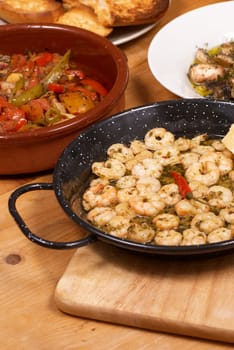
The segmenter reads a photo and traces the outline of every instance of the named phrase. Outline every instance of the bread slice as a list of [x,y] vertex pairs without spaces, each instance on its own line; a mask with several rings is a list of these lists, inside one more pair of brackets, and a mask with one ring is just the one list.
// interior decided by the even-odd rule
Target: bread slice
[[54,22],[58,17],[62,15],[65,11],[61,3],[54,0],[35,0],[31,1],[19,0],[0,0],[0,18],[9,23],[29,23],[44,22],[42,23],[50,22]]
[[74,26],[91,31],[101,36],[107,37],[105,36],[107,36],[112,32],[113,28],[104,26],[99,22],[97,17],[93,11],[93,10],[83,5],[78,5],[80,6],[72,8],[66,12],[61,16],[60,16],[56,22],[60,24],[70,25]]
[[222,140],[223,143],[227,149],[229,149],[234,155],[234,124],[232,124],[228,132],[224,137]]
[[122,26],[137,25],[141,24],[152,23],[159,19],[166,11],[168,9],[170,0],[99,0],[95,1],[91,0],[79,0],[79,2],[93,9],[97,16],[100,23],[101,23],[105,26],[112,26],[110,27]]

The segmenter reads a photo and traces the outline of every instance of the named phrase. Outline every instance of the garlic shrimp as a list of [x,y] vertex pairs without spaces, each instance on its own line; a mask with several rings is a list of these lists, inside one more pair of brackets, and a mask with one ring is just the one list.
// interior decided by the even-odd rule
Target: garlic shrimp
[[120,160],[116,159],[108,159],[107,161],[103,162],[94,162],[92,165],[92,172],[96,175],[102,178],[105,178],[109,180],[117,180],[123,176],[124,176],[126,172],[126,168],[125,166]]
[[149,130],[146,134],[144,139],[146,147],[150,150],[154,150],[154,151],[161,148],[162,147],[172,145],[175,139],[174,135],[170,132],[168,131],[164,128],[156,128]]
[[158,231],[155,236],[155,238],[154,240],[157,245],[176,246],[180,245],[183,237],[181,233],[177,231],[172,229],[173,230],[168,230]]
[[233,199],[233,195],[231,190],[225,187],[216,185],[217,186],[211,186],[208,191],[206,197],[208,201],[208,204],[211,206],[219,209],[224,208],[229,205],[230,205]]
[[189,182],[196,181],[197,181],[207,186],[215,185],[218,181],[220,176],[220,172],[218,168],[215,164],[216,163],[208,161],[202,162],[197,161],[199,162],[194,163],[187,168],[185,172],[185,176]]

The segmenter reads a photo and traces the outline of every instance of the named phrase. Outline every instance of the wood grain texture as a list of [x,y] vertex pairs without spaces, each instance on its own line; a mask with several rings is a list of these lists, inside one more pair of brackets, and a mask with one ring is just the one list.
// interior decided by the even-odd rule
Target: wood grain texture
[[102,243],[96,243],[91,246],[79,249],[72,258],[64,274],[58,283],[55,293],[56,303],[62,311],[75,315],[114,323],[118,323],[147,329],[206,338],[234,343],[234,310],[233,287],[233,271],[234,255],[187,259],[157,257],[134,253]]

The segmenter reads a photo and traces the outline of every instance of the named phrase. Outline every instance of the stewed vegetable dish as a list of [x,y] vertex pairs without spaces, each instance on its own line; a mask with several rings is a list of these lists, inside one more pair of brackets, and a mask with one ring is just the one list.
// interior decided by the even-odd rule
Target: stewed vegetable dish
[[29,52],[22,54],[4,55],[0,53],[0,132],[6,133],[30,130],[35,128],[52,125],[74,117],[91,109],[103,99],[107,95],[107,90],[102,83],[88,73],[86,70],[71,59],[71,50],[69,50],[63,55],[46,51],[37,53]]
[[208,244],[233,239],[234,235],[234,180],[233,153],[226,148],[221,139],[209,139],[207,134],[201,134],[191,138],[181,137],[176,138],[174,134],[164,128],[153,128],[146,133],[144,140],[134,140],[128,145],[117,143],[108,147],[106,160],[92,163],[93,178],[84,192],[82,198],[82,204],[89,222],[106,233],[116,237],[144,244],[180,246]]
[[228,42],[209,49],[199,48],[196,53],[194,61],[189,68],[188,75],[190,81],[195,91],[200,95],[205,97],[209,97],[222,100],[234,100],[234,41]]

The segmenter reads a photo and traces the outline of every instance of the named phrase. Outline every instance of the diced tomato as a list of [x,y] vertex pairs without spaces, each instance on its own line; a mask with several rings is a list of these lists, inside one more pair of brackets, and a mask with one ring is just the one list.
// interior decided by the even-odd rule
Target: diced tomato
[[67,87],[67,90],[71,92],[79,91],[91,98],[93,101],[97,100],[97,96],[96,92],[94,92],[84,87],[71,84],[70,83]]
[[[25,115],[24,111],[17,107],[6,101],[2,101],[4,102],[1,104],[0,104],[1,108],[1,113],[0,118],[3,119],[15,119],[20,118],[25,116]],[[1,103],[1,100],[0,102]]]
[[27,120],[25,116],[25,112],[19,108],[6,101],[7,100],[0,96],[0,118],[1,130],[8,131],[18,131],[21,127],[27,123]]
[[28,121],[29,120],[31,120],[35,122],[40,122],[43,120],[44,116],[44,111],[48,110],[50,107],[50,106],[49,102],[45,99],[41,98],[43,99],[36,99],[29,102],[28,103],[21,106],[21,109],[26,113]]
[[27,66],[27,59],[25,55],[21,54],[13,54],[12,57],[11,61],[12,67],[13,70],[17,70],[22,69],[26,64]]
[[36,62],[38,66],[45,66],[50,62],[53,60],[53,54],[48,52],[43,52],[39,54],[35,61]]
[[93,79],[87,78],[84,79],[80,82],[85,85],[89,86],[95,90],[97,92],[103,97],[108,93],[107,89],[99,82]]
[[51,91],[55,92],[56,93],[63,93],[65,90],[65,86],[61,84],[54,83],[50,83],[49,85],[48,83],[48,90]]
[[8,105],[8,101],[6,100],[7,99],[2,96],[0,96],[0,108],[4,107]]

